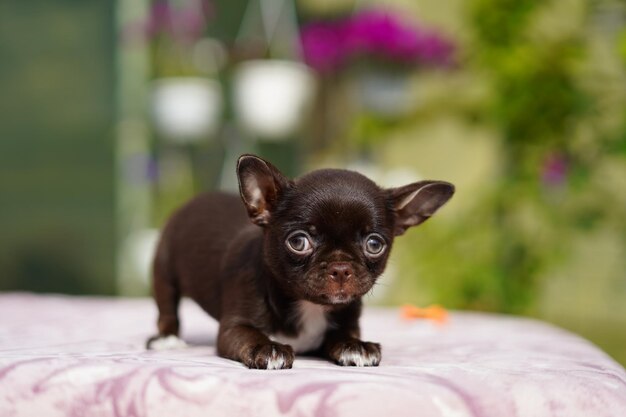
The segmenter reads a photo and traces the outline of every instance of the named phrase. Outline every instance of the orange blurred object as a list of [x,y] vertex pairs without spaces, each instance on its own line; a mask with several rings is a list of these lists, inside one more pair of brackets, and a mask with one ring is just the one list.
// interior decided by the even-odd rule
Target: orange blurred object
[[448,311],[439,305],[432,305],[424,308],[416,307],[416,306],[407,304],[401,307],[401,314],[402,318],[409,320],[418,319],[428,319],[433,321],[438,324],[445,324],[448,319]]

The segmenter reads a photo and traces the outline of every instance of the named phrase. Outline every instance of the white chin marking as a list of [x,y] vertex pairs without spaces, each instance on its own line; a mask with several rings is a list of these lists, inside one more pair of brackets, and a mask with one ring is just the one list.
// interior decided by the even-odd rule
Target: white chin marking
[[186,348],[187,346],[186,342],[174,335],[168,335],[170,336],[161,337],[150,342],[149,347],[151,350],[155,350],[159,351],[181,349]]
[[331,304],[343,304],[351,301],[352,300],[352,296],[346,296],[348,295],[341,296],[339,295],[329,296],[329,300]]
[[369,366],[373,366],[377,363],[377,359],[375,355],[371,355],[367,353],[363,354],[351,351],[345,351],[340,355],[339,362],[342,366],[355,366],[360,367]]
[[276,348],[272,348],[272,352],[270,358],[268,359],[267,368],[268,370],[283,369],[285,364],[285,359],[282,354],[278,354],[275,349]]

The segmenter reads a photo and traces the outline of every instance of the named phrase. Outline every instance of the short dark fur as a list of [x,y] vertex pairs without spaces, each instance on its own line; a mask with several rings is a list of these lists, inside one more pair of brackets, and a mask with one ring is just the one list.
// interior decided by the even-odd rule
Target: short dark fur
[[[362,296],[370,290],[385,267],[394,237],[427,219],[452,196],[455,187],[443,181],[424,181],[393,189],[382,189],[365,177],[355,172],[331,169],[314,171],[295,180],[288,180],[270,163],[252,155],[242,155],[237,166],[241,197],[218,192],[206,194],[194,199],[173,215],[163,231],[154,262],[154,295],[159,311],[158,325],[159,337],[179,334],[178,306],[181,296],[189,296],[220,323],[217,345],[218,355],[242,362],[250,368],[267,368],[271,358],[280,358],[281,368],[291,368],[295,356],[291,346],[272,341],[268,336],[279,333],[295,337],[302,331],[296,306],[302,299],[324,307],[329,324],[319,348],[314,353],[342,365],[379,365],[380,345],[360,340],[359,320]],[[313,250],[305,256],[286,248],[286,240],[296,229],[308,233]],[[384,240],[385,251],[376,257],[365,254],[364,243],[372,232]],[[364,361],[345,360],[354,357],[368,359]]]

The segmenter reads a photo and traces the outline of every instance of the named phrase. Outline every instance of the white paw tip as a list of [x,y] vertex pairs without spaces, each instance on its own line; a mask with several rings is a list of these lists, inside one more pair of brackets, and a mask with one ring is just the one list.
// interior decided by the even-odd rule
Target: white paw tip
[[174,335],[168,335],[170,336],[161,337],[151,341],[149,345],[150,349],[159,351],[168,350],[182,349],[188,346],[183,340]]
[[377,365],[379,361],[376,355],[364,354],[353,352],[349,352],[342,353],[339,359],[339,364],[346,366],[355,366],[360,367]]
[[268,359],[267,368],[268,370],[281,369],[284,367],[285,363],[285,359],[283,355],[277,353],[274,347],[272,347],[272,352],[270,358]]

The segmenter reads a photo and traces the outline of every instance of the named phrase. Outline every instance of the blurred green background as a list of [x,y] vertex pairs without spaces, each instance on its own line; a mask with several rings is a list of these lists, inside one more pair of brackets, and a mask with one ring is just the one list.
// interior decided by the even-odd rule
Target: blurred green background
[[[398,240],[388,269],[370,302],[387,305],[438,303],[450,308],[522,314],[547,320],[584,335],[626,364],[626,170],[626,3],[615,0],[415,0],[371,1],[193,0],[100,2],[92,0],[7,0],[0,5],[0,290],[136,296],[149,294],[149,261],[159,229],[173,209],[202,189],[235,189],[234,162],[241,152],[254,152],[268,158],[290,175],[328,166],[356,169],[387,187],[425,178],[448,180],[457,185],[457,194],[436,218]],[[363,10],[385,16],[379,30],[385,42],[325,66],[319,60],[347,53],[322,43],[339,25],[365,18]],[[388,52],[385,37],[397,22],[429,39],[442,38],[451,49],[445,63],[426,56],[407,62]]]

